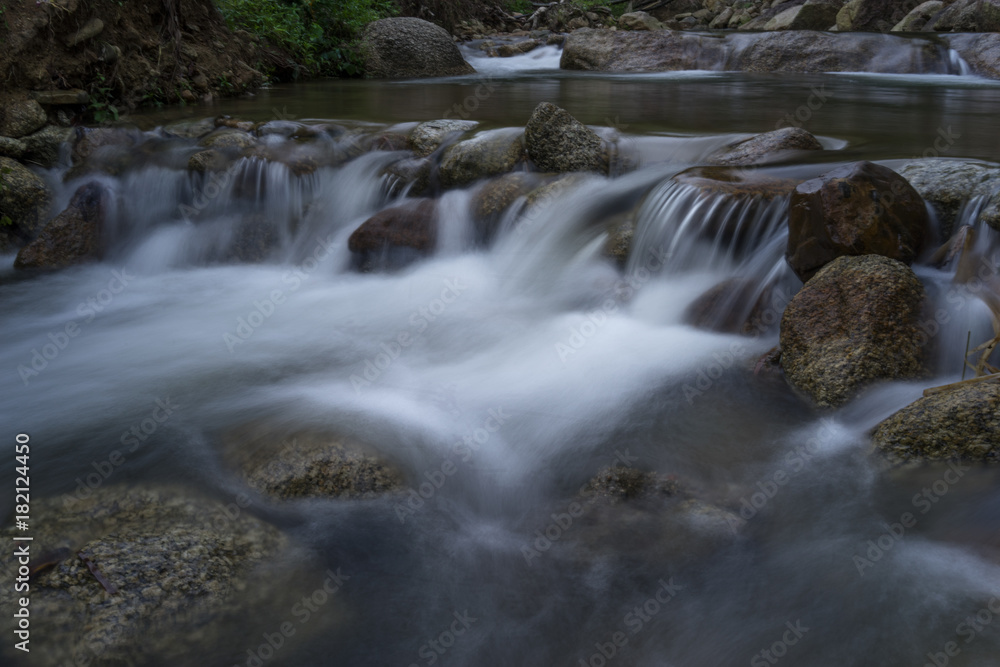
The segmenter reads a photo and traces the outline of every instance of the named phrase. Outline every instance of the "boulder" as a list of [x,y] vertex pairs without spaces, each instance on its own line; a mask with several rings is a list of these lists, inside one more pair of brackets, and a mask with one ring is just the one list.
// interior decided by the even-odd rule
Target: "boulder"
[[384,267],[393,268],[407,264],[420,257],[429,255],[435,250],[437,239],[437,203],[430,199],[420,199],[383,210],[370,217],[350,235],[347,248],[354,254],[356,268],[366,271]]
[[27,149],[26,145],[22,140],[0,136],[0,157],[10,158],[15,160],[21,158]]
[[51,197],[43,180],[18,162],[5,157],[0,157],[0,219],[5,218],[10,221],[6,224],[0,224],[0,252],[7,252],[33,238],[44,219],[50,203]]
[[223,171],[228,167],[231,162],[223,153],[215,149],[206,149],[193,154],[188,161],[188,169],[200,173]]
[[[214,653],[218,642],[225,640],[235,624],[253,623],[255,633],[266,631],[240,611],[262,605],[272,614],[286,613],[295,600],[281,590],[289,584],[287,556],[293,552],[287,539],[275,528],[231,503],[231,511],[221,501],[178,488],[143,485],[132,489],[108,485],[79,495],[32,499],[31,600],[31,664],[52,667],[69,664],[112,665],[146,664],[151,656],[180,665],[197,653],[203,664],[232,664]],[[11,585],[0,590],[0,600],[6,609],[15,609],[17,595]],[[19,564],[12,548],[2,557],[4,566],[16,570]],[[17,533],[12,525],[1,532],[8,544]],[[8,613],[3,627],[11,636],[15,621]],[[16,654],[8,644],[3,650]]]
[[655,18],[649,14],[643,11],[624,13],[618,20],[618,24],[621,28],[629,30],[643,30],[650,31],[662,29],[663,25]]
[[1000,382],[988,381],[961,385],[925,396],[892,415],[877,426],[872,435],[873,448],[895,464],[910,461],[957,460],[995,463],[1000,461]]
[[567,36],[560,62],[561,69],[574,70],[618,72],[642,72],[679,71],[695,69],[717,69],[725,63],[728,54],[723,41],[715,37],[684,33],[667,30],[641,31],[579,30]]
[[425,196],[431,192],[431,180],[433,165],[430,158],[406,158],[393,163],[384,168],[381,175],[385,182],[390,193],[396,196],[408,188],[407,194],[414,196]]
[[138,132],[132,130],[117,128],[75,128],[76,136],[73,142],[72,151],[72,160],[74,165],[78,165],[86,161],[93,156],[102,152],[117,148],[127,150],[135,146],[141,140]]
[[23,160],[44,168],[52,168],[60,163],[63,145],[71,141],[73,137],[73,132],[72,128],[65,128],[51,125],[21,139],[25,145]]
[[104,22],[99,18],[95,17],[86,22],[82,27],[67,38],[66,42],[67,46],[72,48],[82,43],[90,40],[102,33],[104,29]]
[[603,249],[603,255],[612,260],[619,269],[625,270],[632,247],[637,224],[634,212],[617,215],[606,224],[607,239]]
[[41,129],[47,123],[47,116],[44,110],[36,100],[10,100],[0,108],[0,135],[17,139]]
[[957,225],[957,216],[962,207],[973,198],[982,197],[985,201],[978,220],[986,223],[1000,231],[1000,164],[987,163],[975,160],[957,159],[926,158],[908,161],[895,170],[910,183],[927,203],[933,207],[938,216],[941,238],[950,238]]
[[526,172],[504,174],[487,182],[473,195],[471,204],[473,215],[476,221],[478,241],[485,243],[491,241],[504,214],[518,199],[525,197],[540,184],[541,179],[537,174]]
[[973,74],[1000,81],[1000,33],[993,33],[948,35],[947,40],[950,47],[955,50],[970,67]]
[[101,250],[101,232],[105,211],[104,198],[106,194],[103,186],[96,182],[91,182],[80,187],[74,194],[67,208],[43,226],[37,237],[19,251],[13,266],[18,269],[56,269],[100,258]]
[[945,7],[945,3],[940,0],[929,0],[917,6],[892,27],[891,32],[917,32],[922,30],[929,20],[933,17]]
[[219,150],[223,150],[230,149],[234,151],[242,151],[254,147],[257,143],[257,139],[244,130],[226,128],[218,130],[200,140],[198,145],[208,148]]
[[799,184],[791,195],[788,223],[789,229],[786,259],[799,278],[806,282],[828,263],[840,256],[877,254],[910,264],[920,251],[929,227],[929,218],[923,201],[919,194],[903,177],[886,167],[863,161],[839,167],[818,177]]
[[841,3],[836,0],[808,0],[803,4],[785,9],[766,22],[763,27],[764,30],[826,30],[836,24]]
[[861,388],[875,381],[919,377],[923,372],[921,343],[926,339],[917,326],[924,303],[924,288],[912,271],[902,262],[877,255],[841,256],[822,269],[791,299],[782,316],[780,328],[781,363],[790,384],[821,407],[836,407],[848,402]]
[[607,154],[599,136],[578,121],[566,111],[549,102],[543,102],[536,107],[529,120],[525,132],[525,144],[529,157],[541,171],[561,173],[567,172],[588,171],[607,173],[608,165]]
[[1000,0],[957,0],[926,24],[924,29],[940,32],[993,32],[1000,31]]
[[709,24],[709,28],[714,30],[727,28],[729,23],[734,15],[734,9],[731,7],[726,7],[720,14],[713,18]]
[[882,0],[850,0],[840,10],[836,17],[836,25],[838,30],[844,32],[853,31],[888,32],[900,21],[905,17],[908,5],[901,3],[886,2]]
[[432,23],[420,19],[408,17],[382,19],[371,23],[363,31],[360,44],[365,75],[372,78],[417,78],[455,76],[475,73],[475,69],[464,60],[448,32]]
[[812,134],[800,128],[786,127],[758,135],[729,145],[709,156],[708,162],[715,165],[744,166],[777,160],[797,151],[810,150],[823,150],[822,146]]
[[521,129],[513,128],[482,133],[473,138],[455,144],[445,150],[439,168],[439,177],[442,186],[446,188],[463,186],[484,178],[500,175],[513,171],[523,160],[524,152],[524,133]]
[[437,150],[446,141],[476,128],[479,124],[478,122],[452,119],[443,119],[439,120],[429,121],[419,124],[410,134],[409,139],[410,147],[418,157],[425,157]]
[[529,52],[540,46],[541,42],[537,40],[525,40],[511,44],[504,44],[498,47],[496,51],[498,57],[511,57],[524,54]]
[[229,459],[249,486],[260,493],[281,500],[309,497],[332,497],[346,499],[372,498],[403,489],[403,478],[401,472],[370,448],[358,442],[334,434],[308,431],[286,432],[264,426],[255,425],[239,429],[225,437]]

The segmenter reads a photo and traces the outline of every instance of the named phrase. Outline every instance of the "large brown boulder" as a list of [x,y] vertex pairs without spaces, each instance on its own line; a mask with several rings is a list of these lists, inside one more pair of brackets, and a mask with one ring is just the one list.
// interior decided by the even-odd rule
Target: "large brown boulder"
[[910,264],[921,248],[929,225],[929,220],[924,203],[918,192],[902,177],[886,167],[863,161],[836,168],[818,177],[799,184],[792,194],[789,213],[789,231],[786,257],[793,270],[805,282],[825,265],[839,256],[877,254]]
[[422,199],[408,202],[376,213],[351,234],[348,241],[349,250],[355,255],[356,266],[363,270],[370,270],[383,265],[390,266],[402,265],[433,252],[437,241],[437,203],[430,199]]
[[782,317],[780,331],[781,363],[790,384],[822,407],[838,406],[847,402],[864,386],[878,380],[918,377],[923,372],[921,343],[924,339],[917,326],[924,301],[924,288],[912,271],[899,261],[876,255],[865,255],[858,257],[842,256],[831,262],[806,284],[790,301]]
[[398,17],[375,21],[366,27],[361,38],[361,48],[366,76],[373,78],[417,78],[455,76],[475,73],[475,69],[464,60],[448,32],[432,23],[412,17]]
[[923,397],[892,415],[877,426],[872,435],[874,447],[892,462],[960,459],[974,461],[1000,462],[1000,383],[991,381],[964,385]]
[[38,237],[20,250],[15,260],[14,267],[20,269],[38,268],[51,269],[62,268],[87,261],[99,259],[101,252],[101,233],[105,212],[105,189],[98,183],[92,182],[82,186],[76,191],[67,208],[43,227]]
[[583,171],[607,172],[608,166],[607,154],[599,136],[581,123],[565,110],[551,103],[543,102],[536,107],[527,124],[525,132],[525,144],[529,157],[541,171],[561,173]]

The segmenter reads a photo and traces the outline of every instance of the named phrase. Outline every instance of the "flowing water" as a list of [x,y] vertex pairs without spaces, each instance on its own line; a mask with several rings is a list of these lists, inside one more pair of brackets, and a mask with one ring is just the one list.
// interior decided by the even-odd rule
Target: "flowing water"
[[[348,614],[332,633],[295,636],[263,665],[617,665],[695,667],[744,664],[837,665],[1000,665],[1000,489],[995,469],[970,467],[956,480],[943,466],[885,473],[869,455],[867,430],[935,384],[959,379],[966,332],[985,339],[989,312],[972,296],[951,285],[948,269],[916,268],[949,318],[931,333],[936,377],[923,382],[881,384],[839,411],[815,413],[777,377],[754,374],[755,360],[778,342],[774,325],[751,337],[705,332],[683,323],[687,304],[708,288],[734,275],[792,294],[801,285],[783,263],[785,198],[766,204],[698,200],[669,178],[728,142],[797,118],[829,148],[816,163],[774,167],[773,174],[815,175],[840,162],[933,155],[1000,160],[996,123],[1000,84],[965,75],[766,75],[696,72],[628,76],[559,73],[557,48],[505,61],[472,57],[480,76],[417,82],[334,81],[278,87],[212,110],[255,119],[326,119],[361,130],[432,119],[457,109],[489,128],[522,127],[538,102],[552,101],[613,137],[640,168],[613,180],[590,176],[556,192],[518,220],[506,219],[489,249],[473,243],[469,189],[444,195],[439,252],[398,272],[367,274],[353,272],[346,239],[359,223],[397,198],[378,173],[399,154],[374,151],[300,177],[279,164],[245,160],[216,188],[183,169],[193,142],[162,139],[158,125],[204,115],[204,108],[172,109],[133,117],[155,149],[120,176],[101,177],[113,195],[106,261],[43,275],[22,276],[5,257],[0,282],[4,316],[0,410],[7,434],[31,433],[35,495],[67,494],[166,398],[179,406],[113,474],[115,483],[179,482],[213,493],[223,504],[247,490],[220,457],[219,435],[255,420],[351,435],[375,445],[405,471],[412,487],[439,480],[423,502],[310,500],[274,505],[254,494],[250,511],[278,524],[323,563],[299,582],[306,596],[332,567],[349,576],[336,601]],[[660,521],[656,514],[577,516],[578,489],[600,469],[616,462],[673,475],[696,490],[702,503],[732,512]],[[262,634],[291,619],[288,610],[245,610],[254,632],[233,630],[211,654],[191,656],[189,665],[253,665]],[[623,272],[602,256],[606,220],[638,206],[633,255]],[[267,220],[276,236],[263,262],[233,261],[234,229],[253,218]],[[726,238],[706,232],[706,221],[720,218],[752,231]],[[81,180],[61,181],[65,167],[47,173],[63,206]],[[37,374],[21,377],[41,350],[49,357]],[[981,230],[982,253],[996,251],[990,232]],[[3,479],[13,478],[13,460],[2,460]],[[334,139],[322,151],[347,150]],[[772,325],[785,302],[773,302]],[[60,337],[72,322],[79,335]]]

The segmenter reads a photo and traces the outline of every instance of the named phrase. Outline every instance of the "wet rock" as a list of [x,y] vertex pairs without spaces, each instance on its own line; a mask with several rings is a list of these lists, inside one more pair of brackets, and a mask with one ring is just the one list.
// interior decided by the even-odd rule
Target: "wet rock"
[[727,53],[721,40],[710,36],[692,35],[666,30],[644,31],[578,30],[566,38],[560,64],[561,69],[590,71],[635,72],[677,71],[695,69],[713,69],[725,62]]
[[463,186],[482,179],[511,172],[522,162],[524,154],[524,131],[512,128],[483,133],[473,138],[455,144],[445,150],[439,168],[439,176],[442,186],[447,188]]
[[66,41],[67,46],[71,48],[86,41],[90,40],[102,33],[104,29],[104,22],[99,18],[95,17],[86,22],[81,28],[70,36]]
[[993,32],[1000,31],[1000,0],[957,0],[946,8],[935,18],[928,22],[924,29],[940,32]]
[[763,30],[825,30],[836,24],[838,13],[841,8],[841,2],[834,0],[807,0],[804,4],[784,9],[763,24]]
[[22,140],[0,136],[0,157],[10,158],[15,160],[22,157],[27,149],[26,145]]
[[892,415],[877,426],[872,435],[873,447],[891,462],[946,460],[958,460],[995,463],[1000,461],[1000,382],[989,381],[962,385],[923,397]]
[[417,18],[402,17],[383,19],[370,23],[363,32],[360,45],[366,76],[373,78],[413,78],[455,76],[475,73],[474,68],[465,61],[447,31],[429,22]]
[[905,17],[909,6],[893,3],[887,3],[880,0],[850,0],[840,10],[836,17],[836,24],[837,30],[846,32],[853,31],[860,31],[887,32]]
[[399,132],[386,131],[377,133],[373,138],[372,147],[371,149],[375,151],[401,151],[409,149],[409,139],[407,135]]
[[755,280],[740,278],[731,278],[716,285],[698,297],[685,309],[684,322],[697,328],[723,333],[735,333],[745,335],[758,335],[769,330],[779,319],[781,308],[772,303],[772,288],[768,285],[760,285]]
[[200,140],[199,145],[207,148],[222,149],[230,149],[241,151],[256,145],[257,141],[253,136],[242,130],[226,128],[215,132],[207,136]]
[[1000,34],[994,33],[948,35],[948,43],[969,65],[973,73],[991,79],[1000,80]]
[[71,89],[67,90],[37,91],[31,95],[39,104],[49,106],[60,106],[85,105],[89,103],[90,99],[89,95],[86,91],[79,89]]
[[863,387],[875,381],[918,377],[923,371],[921,342],[925,339],[917,326],[924,300],[924,289],[912,271],[902,262],[876,255],[864,255],[859,257],[840,257],[831,262],[803,286],[786,307],[780,326],[781,361],[789,383],[821,407],[835,407],[846,403]]
[[596,476],[588,481],[581,490],[581,497],[588,499],[598,499],[605,500],[613,504],[626,501],[652,497],[664,497],[689,496],[689,491],[683,488],[676,477],[650,471],[644,471],[636,468],[617,465],[601,469]]
[[634,214],[623,214],[610,221],[606,227],[608,237],[605,245],[603,254],[614,261],[619,269],[624,269],[631,251],[636,227],[636,222]]
[[[85,499],[67,495],[60,498],[32,499],[33,561],[49,563],[31,583],[31,663],[48,667],[67,664],[114,665],[143,664],[151,657],[181,662],[199,647],[210,652],[224,634],[213,637],[211,630],[241,615],[247,604],[275,605],[266,598],[280,594],[280,585],[286,579],[280,568],[269,565],[289,550],[288,542],[277,529],[239,510],[231,516],[223,516],[221,503],[178,488],[163,487],[141,488],[104,487],[88,492]],[[5,608],[15,609],[14,587],[3,587],[0,598]],[[272,611],[289,610],[292,600],[283,599]],[[8,554],[3,557],[5,565],[16,568],[18,559]],[[10,635],[13,622],[8,614],[4,630]],[[3,530],[4,539],[10,542],[14,527]]]
[[47,116],[44,110],[36,100],[13,100],[4,105],[0,110],[0,136],[4,136],[18,139],[34,132],[43,127],[47,121]]
[[168,136],[189,139],[200,139],[211,133],[216,128],[213,118],[205,118],[198,120],[188,120],[180,121],[168,124],[163,127],[163,132]]
[[213,149],[208,149],[197,152],[190,157],[187,165],[189,170],[201,173],[221,171],[225,170],[231,162],[224,154],[217,150]]
[[225,115],[214,118],[214,123],[217,128],[227,128],[241,131],[247,133],[253,132],[258,124],[249,120],[243,120]]
[[56,269],[100,258],[101,249],[101,231],[105,210],[104,200],[105,190],[100,184],[93,182],[81,186],[75,193],[66,209],[44,225],[36,238],[20,250],[13,266],[18,269]]
[[529,157],[541,171],[560,173],[583,171],[591,171],[607,173],[608,165],[607,154],[600,138],[597,134],[582,124],[566,111],[551,103],[543,102],[536,107],[529,120],[525,132],[525,144]]
[[940,224],[940,234],[942,238],[950,238],[956,226],[958,213],[965,204],[974,198],[981,197],[987,200],[978,219],[1000,231],[1000,213],[995,206],[989,206],[991,201],[1000,206],[1000,165],[973,160],[928,158],[909,161],[896,169],[936,211]]
[[128,149],[136,145],[140,138],[137,132],[125,129],[115,128],[76,128],[76,136],[72,148],[72,158],[74,165],[79,165],[92,157],[110,148]]
[[381,176],[386,180],[389,191],[394,194],[399,194],[407,187],[409,187],[408,194],[415,196],[423,196],[429,193],[431,187],[432,161],[428,158],[407,158],[388,165],[382,172]]
[[655,18],[649,14],[643,11],[624,13],[618,20],[618,23],[621,28],[628,30],[643,30],[650,31],[662,29],[663,25]]
[[837,168],[797,186],[791,197],[789,213],[789,232],[786,257],[790,266],[804,282],[829,262],[839,256],[877,254],[911,264],[922,246],[930,223],[925,206],[918,192],[901,176],[888,168],[868,162],[858,162]]
[[522,172],[503,175],[488,181],[474,195],[471,203],[473,214],[477,222],[477,233],[481,242],[487,243],[495,236],[496,228],[505,212],[519,199],[525,196],[537,187],[541,181],[539,176],[533,173]]
[[719,15],[712,19],[708,27],[713,30],[723,29],[727,28],[734,15],[734,9],[731,7],[726,7]]
[[466,132],[472,130],[480,124],[475,121],[453,120],[442,119],[420,123],[411,133],[409,139],[411,148],[418,157],[424,157],[429,155],[439,148],[447,139],[457,137]]
[[822,146],[812,134],[800,128],[786,127],[771,132],[763,133],[727,146],[708,158],[708,163],[720,165],[743,166],[778,160],[796,151],[811,150],[823,150]]
[[259,263],[265,261],[280,244],[281,236],[279,229],[273,220],[262,215],[243,216],[236,227],[225,260],[247,263]]
[[405,204],[380,211],[366,221],[349,236],[348,248],[354,255],[356,267],[362,270],[370,270],[384,266],[391,268],[405,265],[434,251],[437,239],[437,205],[433,199],[412,200]]
[[51,168],[59,164],[61,158],[63,145],[71,141],[73,137],[73,129],[50,125],[22,139],[26,148],[23,160],[44,168]]
[[672,178],[675,182],[696,187],[706,196],[717,195],[736,197],[753,197],[768,201],[791,194],[800,182],[796,180],[771,176],[761,171],[748,170],[718,166],[711,167],[694,167],[683,171]]
[[524,54],[530,52],[542,44],[537,40],[526,40],[510,44],[505,44],[498,47],[495,51],[499,57],[511,57]]
[[0,225],[0,252],[7,252],[31,239],[36,233],[44,219],[50,203],[51,197],[43,180],[21,164],[9,158],[0,157],[0,217],[9,218],[9,224]]
[[928,0],[913,9],[895,25],[891,28],[892,32],[916,32],[922,30],[929,20],[944,8],[945,4],[940,0]]
[[372,449],[358,442],[334,434],[304,431],[286,433],[265,427],[255,426],[243,429],[227,436],[228,449],[233,463],[249,486],[260,493],[282,500],[307,497],[333,497],[347,499],[371,498],[404,489],[402,473]]

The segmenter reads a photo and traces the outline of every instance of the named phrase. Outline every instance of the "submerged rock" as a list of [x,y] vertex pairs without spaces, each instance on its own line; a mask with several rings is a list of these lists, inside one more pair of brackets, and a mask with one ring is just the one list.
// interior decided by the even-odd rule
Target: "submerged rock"
[[[896,169],[936,211],[940,224],[940,234],[944,239],[951,236],[958,222],[957,217],[962,207],[975,197],[984,198],[984,206],[978,219],[1000,231],[1000,165],[974,160],[927,158],[909,161]],[[975,222],[969,219],[966,223]]]
[[355,258],[355,265],[362,270],[370,270],[384,266],[391,268],[407,264],[420,257],[429,255],[434,251],[437,239],[437,204],[433,199],[411,200],[402,205],[380,211],[366,221],[349,237],[348,246]]
[[44,225],[36,238],[20,250],[13,265],[18,269],[57,269],[84,262],[99,259],[101,252],[101,236],[105,210],[104,198],[106,194],[104,187],[95,181],[79,187],[64,211]]
[[477,224],[477,235],[480,242],[489,243],[494,237],[503,214],[519,199],[524,198],[540,184],[542,179],[539,175],[527,172],[519,172],[500,176],[485,183],[475,192],[471,203],[473,215]]
[[812,134],[800,128],[787,127],[758,135],[729,145],[709,156],[708,163],[729,166],[746,166],[776,160],[796,151],[806,151],[823,150],[822,146]]
[[872,437],[874,448],[892,462],[943,460],[958,460],[1000,463],[1000,383],[992,381],[961,385],[923,397],[887,418],[875,428]]
[[917,327],[924,301],[924,288],[910,269],[899,261],[876,255],[839,257],[824,267],[791,299],[782,317],[780,330],[781,364],[791,385],[809,397],[820,407],[835,407],[848,402],[861,388],[875,381],[919,377],[923,372],[921,343],[927,339]]
[[839,256],[877,254],[910,264],[920,250],[929,227],[927,212],[920,194],[900,175],[888,168],[868,162],[859,162],[837,168],[797,186],[791,197],[789,213],[789,231],[786,257],[790,266],[803,281],[809,280],[818,270]]
[[565,110],[551,103],[543,102],[536,107],[529,120],[525,132],[525,144],[529,156],[540,170],[558,173],[584,171],[607,173],[608,165],[608,158],[600,137],[577,120]]
[[464,60],[448,32],[432,23],[417,18],[401,17],[383,19],[370,23],[363,32],[360,45],[366,76],[373,78],[415,78],[453,76],[475,73],[475,69]]
[[737,333],[745,335],[758,335],[769,330],[779,321],[782,307],[772,301],[772,287],[768,285],[761,285],[751,279],[731,278],[714,286],[694,300],[685,310],[684,321],[698,328],[724,333]]
[[249,486],[260,493],[282,500],[305,497],[370,498],[404,488],[402,473],[369,447],[346,438],[327,433],[304,431],[284,433],[263,427],[249,427],[227,436],[229,456]]

